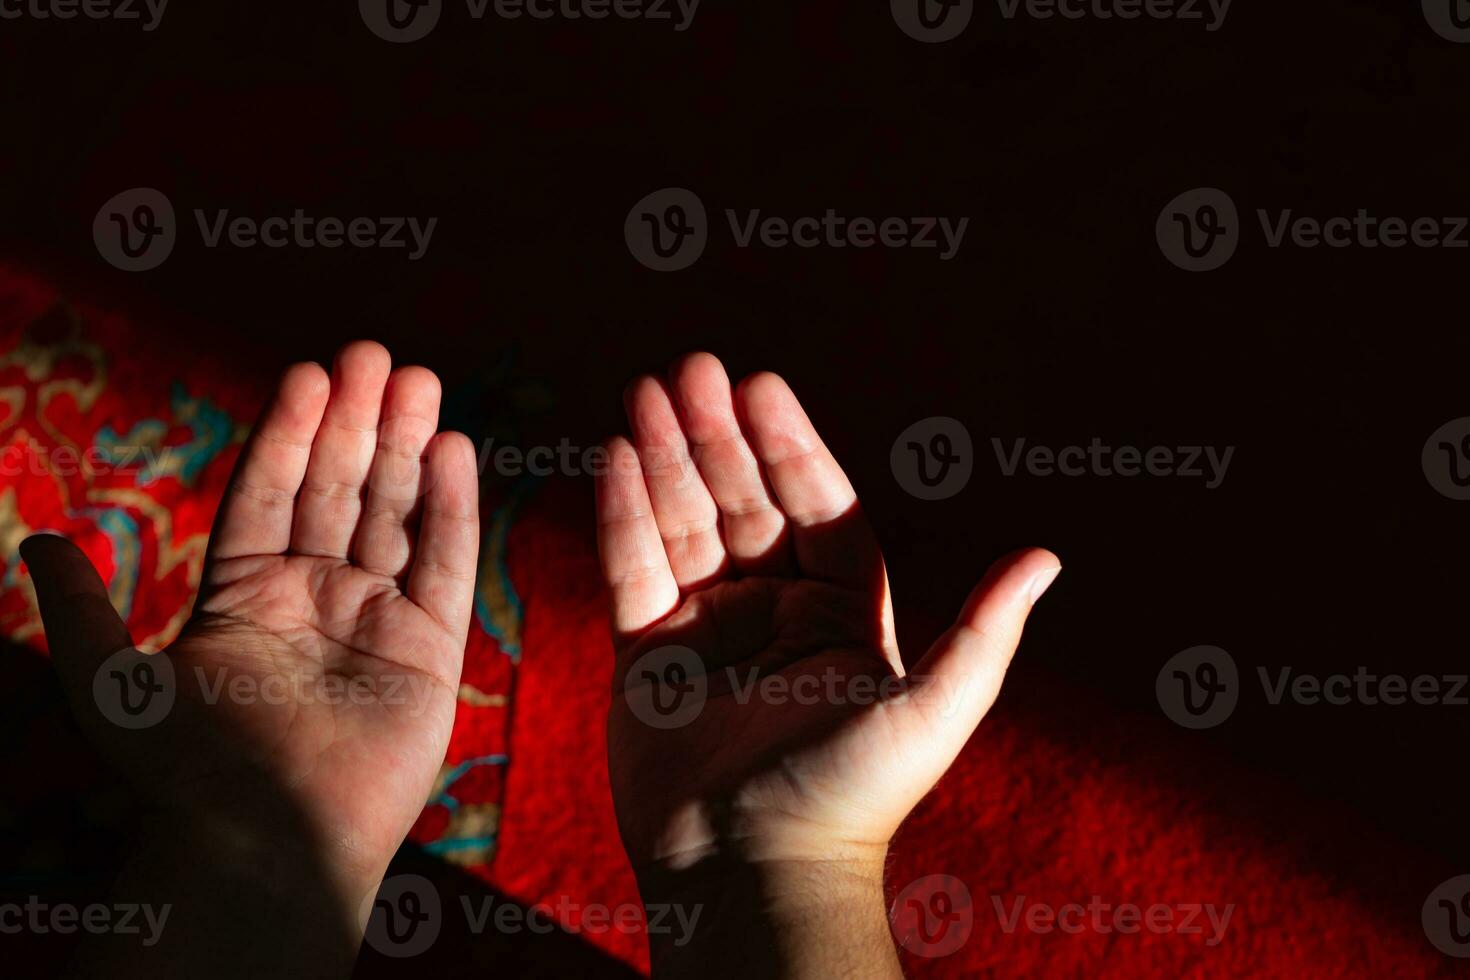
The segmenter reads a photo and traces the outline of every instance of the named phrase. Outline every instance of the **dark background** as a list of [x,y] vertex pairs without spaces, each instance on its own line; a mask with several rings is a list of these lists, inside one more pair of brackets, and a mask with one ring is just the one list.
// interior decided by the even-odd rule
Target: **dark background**
[[[1225,726],[1176,738],[1227,753],[1464,867],[1470,854],[1463,828],[1468,707],[1266,706],[1254,668],[1291,665],[1295,672],[1463,673],[1468,504],[1438,495],[1420,468],[1423,443],[1444,421],[1468,415],[1464,290],[1470,250],[1267,248],[1254,209],[1309,215],[1449,216],[1470,214],[1464,101],[1470,53],[1431,32],[1416,3],[1234,4],[1219,32],[1198,21],[1005,20],[986,2],[958,40],[920,45],[897,29],[885,4],[703,2],[688,32],[648,21],[474,21],[453,1],[428,39],[392,46],[367,31],[354,4],[176,4],[152,34],[135,23],[0,21],[0,258],[42,271],[72,293],[154,325],[158,343],[280,365],[368,335],[460,386],[513,347],[519,373],[550,382],[556,401],[526,440],[591,445],[620,423],[621,385],[693,348],[716,351],[735,375],[765,367],[786,374],[854,480],[886,546],[902,630],[947,620],[989,559],[1023,543],[1051,546],[1067,567],[1030,630],[1018,683],[1055,684],[1057,711],[1082,687],[1120,711],[1157,716],[1153,678],[1174,652],[1206,642],[1230,650],[1246,679],[1246,698]],[[196,207],[243,215],[438,216],[428,255],[411,264],[401,250],[204,249],[188,213]],[[725,206],[775,215],[969,216],[959,256],[941,263],[933,250],[736,249],[722,223]],[[1236,446],[1224,486],[1207,492],[1199,479],[1000,476],[990,437],[1058,447],[1099,438],[1115,446]],[[140,185],[169,195],[184,224],[174,255],[157,271],[128,275],[103,263],[90,238],[93,216],[108,197]],[[1237,254],[1219,271],[1192,275],[1167,263],[1154,240],[1154,220],[1171,197],[1200,185],[1228,191],[1247,226]],[[962,419],[977,443],[976,476],[960,496],[930,504],[904,494],[888,469],[891,442],[909,423],[938,414]],[[716,223],[708,251],[690,270],[658,275],[633,261],[622,235],[633,202],[666,185],[693,189]]]

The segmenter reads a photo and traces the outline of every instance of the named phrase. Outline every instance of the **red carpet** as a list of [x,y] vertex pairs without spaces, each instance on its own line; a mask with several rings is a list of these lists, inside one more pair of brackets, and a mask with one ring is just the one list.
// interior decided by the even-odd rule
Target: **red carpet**
[[[889,896],[927,875],[948,875],[963,882],[971,898],[969,931],[956,951],[940,959],[904,954],[911,976],[1010,974],[1117,976],[1448,976],[1465,963],[1442,957],[1426,940],[1418,918],[1425,895],[1457,869],[1404,849],[1372,826],[1215,757],[1158,716],[1121,716],[1058,678],[1025,668],[1025,644],[1004,696],[949,776],[921,806],[893,846]],[[140,643],[167,643],[188,609],[214,504],[278,359],[255,366],[174,361],[128,322],[15,272],[0,272],[0,441],[6,452],[0,483],[0,532],[5,565],[0,620],[13,643],[42,648],[30,586],[15,554],[21,537],[39,527],[67,532],[96,560]],[[441,787],[412,834],[426,851],[470,870],[514,900],[564,909],[563,927],[630,964],[646,968],[642,938],[610,928],[582,928],[575,906],[617,906],[638,900],[616,836],[605,774],[603,728],[611,659],[591,532],[590,486],[555,479],[541,486],[488,486],[478,623],[467,656],[460,712]],[[38,714],[6,752],[7,812],[0,821],[20,837],[40,833],[58,791],[87,800],[93,771],[50,714]],[[1027,909],[1091,904],[1106,927],[1119,905],[1165,906],[1180,931],[1060,930]],[[24,851],[28,874],[82,870],[90,855],[62,840],[61,849]],[[12,650],[0,675],[6,704],[34,670],[33,659]],[[162,460],[152,481],[115,449],[145,444]]]

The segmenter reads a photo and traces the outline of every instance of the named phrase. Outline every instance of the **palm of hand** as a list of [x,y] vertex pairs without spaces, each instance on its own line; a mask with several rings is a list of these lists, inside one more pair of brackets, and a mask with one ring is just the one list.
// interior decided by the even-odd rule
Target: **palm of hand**
[[[901,744],[907,733],[904,715],[895,716],[884,702],[902,691],[900,676],[883,653],[881,628],[867,597],[854,590],[807,580],[747,578],[691,594],[671,616],[643,635],[629,652],[636,676],[639,659],[673,646],[697,651],[704,670],[703,705],[689,723],[667,730],[647,724],[647,707],[657,690],[637,691],[613,700],[608,726],[615,797],[639,802],[628,818],[627,836],[646,845],[632,856],[635,864],[687,862],[721,834],[797,837],[845,834],[849,825],[886,827],[898,823],[889,789],[907,780]],[[646,687],[658,681],[645,673],[633,682]]]
[[209,588],[177,642],[169,649],[179,681],[180,704],[208,734],[178,759],[172,777],[195,792],[207,792],[210,783],[233,781],[244,767],[263,767],[295,794],[307,811],[349,827],[374,848],[394,848],[430,791],[432,777],[444,756],[457,700],[458,660],[464,643],[401,592],[397,583],[344,561],[322,557],[265,555],[230,559],[213,568]]
[[[717,850],[734,849],[750,857],[807,859],[843,849],[885,844],[909,810],[948,767],[996,696],[1031,602],[1059,568],[1053,555],[1037,549],[998,562],[973,594],[960,620],[907,675],[896,646],[883,560],[850,484],[783,380],[769,374],[752,376],[733,391],[719,361],[701,353],[677,363],[667,382],[648,377],[633,383],[626,398],[633,437],[609,442],[610,463],[598,486],[599,544],[618,656],[609,726],[610,770],[619,826],[635,867],[679,867]],[[672,646],[693,651],[684,673],[704,676],[708,698],[687,725],[651,724],[644,708],[654,695]]]

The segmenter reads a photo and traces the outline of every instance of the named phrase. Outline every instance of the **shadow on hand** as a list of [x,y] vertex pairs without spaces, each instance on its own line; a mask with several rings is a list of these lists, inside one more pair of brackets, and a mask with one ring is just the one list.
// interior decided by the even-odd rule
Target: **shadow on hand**
[[[0,640],[0,873],[0,934],[4,934],[5,972],[16,976],[189,975],[201,966],[215,965],[220,975],[386,977],[487,975],[636,977],[637,973],[541,916],[534,919],[474,877],[406,846],[394,861],[386,881],[412,874],[431,881],[442,901],[442,927],[429,948],[412,957],[388,957],[359,940],[358,928],[319,856],[326,850],[285,787],[240,787],[253,798],[268,792],[269,847],[261,854],[251,850],[258,834],[231,837],[230,800],[201,804],[198,824],[153,821],[134,794],[102,762],[73,719],[58,679],[46,657],[23,645]],[[493,913],[507,904],[519,910],[518,923],[536,922],[536,930],[498,931]],[[296,943],[292,937],[310,933],[311,944]],[[233,912],[254,909],[244,920]]]
[[391,864],[378,902],[393,908],[397,917],[391,925],[381,920],[370,923],[353,976],[359,980],[410,976],[459,977],[512,976],[519,978],[587,977],[636,978],[642,975],[556,923],[553,909],[531,907],[507,897],[470,873],[442,862],[412,845],[404,845]]

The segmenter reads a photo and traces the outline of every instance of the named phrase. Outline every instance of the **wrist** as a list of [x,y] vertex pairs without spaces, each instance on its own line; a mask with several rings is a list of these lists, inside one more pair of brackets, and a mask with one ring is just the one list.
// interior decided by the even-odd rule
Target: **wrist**
[[[882,884],[886,847],[856,851],[844,846],[837,855],[750,861],[727,854],[705,856],[687,867],[646,869],[637,876],[648,914],[650,951],[654,977],[678,977],[697,972],[703,979],[737,974],[782,977],[833,976],[896,977],[897,963],[887,923]],[[657,927],[654,922],[688,924],[680,930]]]
[[344,908],[354,899],[376,889],[391,857],[361,854],[323,837],[305,817],[284,807],[263,809],[207,804],[157,810],[145,818],[130,848],[130,863],[152,869],[191,868],[191,873],[248,884],[251,892],[260,895],[282,894],[284,900],[308,878],[317,898],[336,897]]
[[319,845],[296,824],[234,813],[223,807],[200,805],[181,810],[172,807],[148,813],[111,890],[112,900],[148,910],[160,929],[140,945],[130,936],[114,933],[93,936],[83,943],[72,966],[73,976],[116,978],[209,975],[226,979],[279,975],[348,976],[362,940],[354,903],[358,887],[316,849]]

